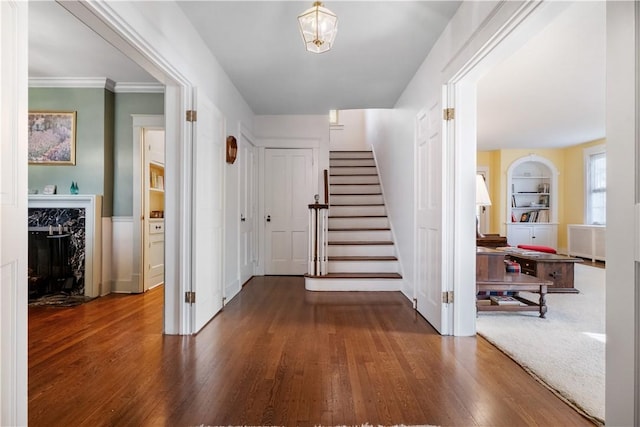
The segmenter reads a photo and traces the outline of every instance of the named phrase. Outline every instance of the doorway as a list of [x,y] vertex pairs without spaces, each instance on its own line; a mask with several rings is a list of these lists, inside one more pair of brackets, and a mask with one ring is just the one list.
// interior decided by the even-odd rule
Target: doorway
[[133,115],[133,122],[133,224],[133,276],[131,292],[136,293],[144,292],[156,286],[164,284],[164,245],[165,177],[165,142],[164,115]]

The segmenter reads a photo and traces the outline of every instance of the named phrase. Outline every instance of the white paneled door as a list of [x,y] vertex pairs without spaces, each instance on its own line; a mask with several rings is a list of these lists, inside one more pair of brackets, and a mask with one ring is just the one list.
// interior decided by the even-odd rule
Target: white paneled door
[[301,275],[307,273],[308,231],[308,205],[313,203],[314,188],[313,183],[313,154],[311,149],[267,149],[265,155],[265,273],[276,275]]
[[239,141],[238,151],[239,169],[239,204],[240,222],[239,231],[239,268],[240,284],[243,284],[253,276],[257,258],[256,232],[257,206],[256,177],[256,149],[246,137],[241,134]]
[[193,205],[192,258],[192,289],[195,293],[195,302],[192,306],[192,333],[198,332],[222,307],[223,230],[222,226],[223,212],[224,122],[224,118],[210,100],[201,95],[197,98],[197,118],[193,143]]
[[442,266],[443,262],[442,252],[443,248],[442,229],[442,207],[443,141],[441,129],[442,125],[442,111],[440,103],[434,103],[432,107],[418,115],[416,121],[416,227],[416,275],[417,287],[416,291],[417,309],[436,330],[442,334],[448,334],[447,318],[445,311],[449,309],[449,304],[443,304]]
[[28,107],[27,84],[27,29],[28,4],[21,2],[0,1],[0,114],[0,214],[0,426],[27,425],[27,296],[28,292],[27,255],[27,180],[27,117]]

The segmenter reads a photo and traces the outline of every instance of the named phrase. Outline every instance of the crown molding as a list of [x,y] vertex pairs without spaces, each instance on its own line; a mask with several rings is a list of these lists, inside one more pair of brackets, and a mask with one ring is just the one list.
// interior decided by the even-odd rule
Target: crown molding
[[115,93],[164,93],[164,85],[156,82],[147,82],[135,83],[133,82],[117,83],[107,78],[99,77],[101,78],[29,78],[29,88],[100,88],[108,90]]
[[101,77],[62,78],[52,78],[29,78],[29,88],[101,88],[113,91],[115,90],[115,82],[107,78]]
[[164,85],[160,83],[154,82],[149,83],[115,83],[115,92],[118,93],[164,93]]

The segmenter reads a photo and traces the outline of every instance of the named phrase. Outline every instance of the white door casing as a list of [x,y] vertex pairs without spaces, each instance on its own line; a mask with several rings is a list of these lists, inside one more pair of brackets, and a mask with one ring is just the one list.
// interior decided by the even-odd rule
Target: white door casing
[[208,98],[200,94],[195,96],[197,108],[197,121],[193,123],[194,131],[192,161],[193,166],[192,221],[192,292],[195,292],[195,303],[191,304],[192,326],[192,333],[196,333],[223,307],[223,236],[224,144],[224,117]]
[[445,290],[442,278],[443,252],[442,225],[442,192],[443,158],[444,154],[442,128],[442,102],[438,100],[433,102],[429,108],[419,113],[416,119],[415,162],[416,178],[415,189],[416,223],[416,285],[417,311],[442,335],[450,334],[450,326],[448,320],[449,304],[443,304],[442,294]]
[[313,203],[314,188],[313,183],[313,154],[312,149],[267,149],[265,153],[265,274],[300,275],[307,273],[308,229],[308,205]]
[[247,135],[241,131],[238,143],[239,177],[239,195],[238,200],[239,206],[240,220],[239,231],[238,260],[240,283],[242,285],[254,275],[254,269],[256,265],[257,257],[257,239],[256,226],[258,207],[256,187],[257,167],[257,151]]
[[27,354],[28,252],[26,235],[28,210],[27,145],[28,113],[27,72],[28,54],[27,29],[28,3],[3,0],[0,4],[0,44],[2,55],[0,62],[0,146],[0,242],[0,425],[27,425]]

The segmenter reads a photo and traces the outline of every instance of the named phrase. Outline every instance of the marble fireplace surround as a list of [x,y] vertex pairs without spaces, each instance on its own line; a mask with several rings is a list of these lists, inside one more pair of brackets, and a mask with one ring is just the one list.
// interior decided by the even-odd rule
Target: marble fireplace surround
[[98,195],[28,195],[29,201],[28,208],[85,209],[85,260],[84,283],[84,295],[88,297],[97,297],[101,295],[102,259],[102,196]]

